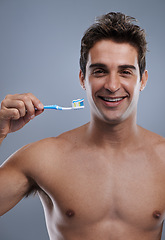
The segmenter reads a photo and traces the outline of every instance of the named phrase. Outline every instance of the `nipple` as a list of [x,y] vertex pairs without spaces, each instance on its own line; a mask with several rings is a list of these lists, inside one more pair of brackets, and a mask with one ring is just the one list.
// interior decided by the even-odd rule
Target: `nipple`
[[156,210],[156,211],[153,212],[153,216],[155,219],[159,219],[161,217],[161,213],[160,212]]
[[66,215],[66,216],[70,218],[74,216],[75,214],[76,213],[72,210],[71,209],[67,210]]

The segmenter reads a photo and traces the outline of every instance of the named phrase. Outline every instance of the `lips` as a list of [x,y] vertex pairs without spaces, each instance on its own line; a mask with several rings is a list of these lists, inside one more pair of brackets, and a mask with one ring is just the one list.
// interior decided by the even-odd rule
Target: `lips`
[[98,96],[103,100],[109,102],[117,102],[123,100],[125,97],[126,99],[126,96],[120,97],[108,97]]
[[112,102],[116,102],[120,101],[126,97],[111,98],[111,97],[106,98],[108,97],[99,97],[105,101]]
[[109,97],[105,96],[107,97],[101,96],[98,97],[103,101],[103,102],[106,106],[111,107],[115,107],[119,105],[127,96],[119,97],[121,96],[113,97]]

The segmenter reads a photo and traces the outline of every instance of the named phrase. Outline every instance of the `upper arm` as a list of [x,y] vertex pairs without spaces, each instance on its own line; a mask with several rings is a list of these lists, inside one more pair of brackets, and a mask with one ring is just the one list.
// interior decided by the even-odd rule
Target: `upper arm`
[[33,184],[31,179],[27,177],[25,173],[24,174],[24,169],[23,164],[20,163],[20,159],[22,155],[23,154],[16,153],[11,156],[0,168],[0,216],[2,215],[15,206],[30,190]]
[[41,140],[35,143],[30,144],[24,147],[11,156],[0,168],[0,216],[9,210],[13,207],[24,197],[28,195],[33,191],[45,189],[48,183],[48,173],[53,172],[52,176],[55,176],[58,170],[56,158],[57,160],[59,145],[61,146],[61,142],[59,143],[53,138],[49,138],[47,139]]

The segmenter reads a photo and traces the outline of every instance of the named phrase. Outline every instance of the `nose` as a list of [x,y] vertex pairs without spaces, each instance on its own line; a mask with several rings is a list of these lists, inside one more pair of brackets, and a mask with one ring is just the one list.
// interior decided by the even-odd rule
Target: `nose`
[[108,90],[113,93],[119,90],[121,86],[119,76],[115,75],[117,74],[112,74],[112,73],[108,75],[105,80],[104,88]]

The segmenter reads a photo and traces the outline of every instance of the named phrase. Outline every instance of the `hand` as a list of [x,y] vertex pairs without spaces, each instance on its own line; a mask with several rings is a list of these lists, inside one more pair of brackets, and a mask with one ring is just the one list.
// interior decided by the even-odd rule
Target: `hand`
[[0,116],[0,138],[2,139],[6,137],[8,133],[14,132],[20,129],[32,119],[43,112],[44,108],[43,104],[32,94],[30,93],[25,93],[27,94],[23,94],[7,95],[5,98],[1,103]]

